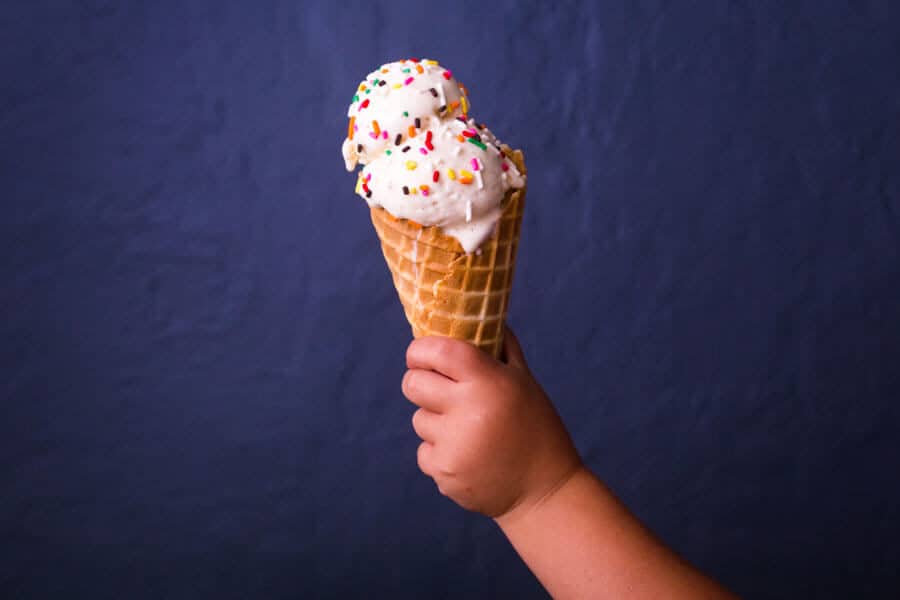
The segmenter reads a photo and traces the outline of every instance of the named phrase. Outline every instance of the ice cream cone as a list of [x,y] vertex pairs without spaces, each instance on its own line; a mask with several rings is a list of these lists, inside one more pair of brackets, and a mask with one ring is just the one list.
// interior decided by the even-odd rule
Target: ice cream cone
[[[467,254],[456,239],[443,233],[438,226],[422,226],[409,220],[396,218],[381,207],[371,207],[371,219],[380,239],[382,250],[414,337],[437,335],[466,340],[495,357],[500,357],[503,338],[503,324],[507,313],[525,200],[525,187],[508,189],[501,204],[502,214],[494,233],[475,253]],[[504,146],[503,150],[521,173],[525,174],[523,155]]]

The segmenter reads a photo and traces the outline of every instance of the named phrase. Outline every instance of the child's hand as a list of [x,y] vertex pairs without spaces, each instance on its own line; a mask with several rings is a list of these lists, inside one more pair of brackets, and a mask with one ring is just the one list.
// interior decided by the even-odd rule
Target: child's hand
[[548,398],[529,371],[517,341],[507,328],[505,335],[506,363],[499,362],[466,342],[442,337],[421,338],[412,342],[407,351],[408,370],[402,381],[403,395],[421,408],[413,415],[413,427],[423,441],[418,450],[418,463],[421,470],[434,479],[440,491],[465,508],[498,517],[521,505],[536,504],[563,484],[580,466],[580,460],[569,436]]
[[734,598],[728,592],[690,566],[660,542],[582,464],[568,434],[550,402],[528,370],[516,339],[508,329],[505,334],[506,364],[498,361],[467,343],[449,338],[427,337],[412,342],[407,353],[408,370],[402,382],[403,393],[420,408],[413,416],[413,426],[423,441],[417,454],[420,469],[435,480],[441,492],[462,506],[493,517],[517,551],[554,598]]

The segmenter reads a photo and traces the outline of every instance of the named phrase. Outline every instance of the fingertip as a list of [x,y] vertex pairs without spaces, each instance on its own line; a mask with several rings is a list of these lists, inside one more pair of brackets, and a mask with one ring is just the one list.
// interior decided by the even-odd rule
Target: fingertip
[[420,408],[412,414],[411,422],[413,429],[416,433],[423,441],[434,442],[437,440],[440,429],[440,422],[441,416],[424,408]]
[[443,353],[443,349],[446,342],[453,342],[452,338],[448,338],[437,336],[426,336],[413,339],[407,349],[407,366],[410,368],[431,368],[427,365],[433,360],[435,356],[439,356]]
[[401,391],[404,396],[408,399],[412,400],[412,384],[411,380],[414,376],[414,370],[407,370],[404,374],[401,380]]
[[433,448],[433,444],[427,441],[422,441],[418,447],[417,452],[417,464],[420,470],[427,475],[431,477],[433,472],[431,459],[431,455]]
[[423,376],[427,381],[429,373],[418,369],[408,369],[404,375],[401,382],[401,390],[404,396],[411,402],[417,405],[421,405],[423,398],[429,395],[428,393],[433,386],[433,382],[423,381]]
[[401,389],[403,394],[411,403],[435,413],[443,413],[446,409],[448,401],[455,397],[454,380],[434,371],[420,368],[415,368],[407,371],[404,375],[401,382]]
[[415,337],[410,343],[407,348],[405,356],[407,368],[412,369],[415,362],[415,357],[418,352],[418,345],[419,339]]
[[455,380],[463,379],[482,363],[490,357],[468,342],[452,338],[439,336],[428,336],[414,340],[410,345],[407,351],[407,367],[413,368],[433,370]]

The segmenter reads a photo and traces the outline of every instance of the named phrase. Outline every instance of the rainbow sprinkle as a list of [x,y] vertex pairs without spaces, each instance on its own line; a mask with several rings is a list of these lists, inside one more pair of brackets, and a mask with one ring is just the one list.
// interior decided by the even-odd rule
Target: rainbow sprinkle
[[410,160],[406,162],[406,168],[409,170],[415,170],[417,167],[417,163],[414,161]]
[[354,133],[355,115],[354,117],[350,117],[348,127],[348,133],[347,135],[348,139],[352,140],[354,135]]

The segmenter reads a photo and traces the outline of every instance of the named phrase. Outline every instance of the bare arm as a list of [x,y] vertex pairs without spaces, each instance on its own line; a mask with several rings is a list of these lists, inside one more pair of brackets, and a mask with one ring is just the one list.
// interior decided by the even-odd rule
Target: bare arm
[[675,599],[726,599],[734,596],[694,569],[662,544],[584,467],[580,467],[552,494],[532,505],[521,505],[495,519],[521,557],[552,596],[558,599],[594,598]]

